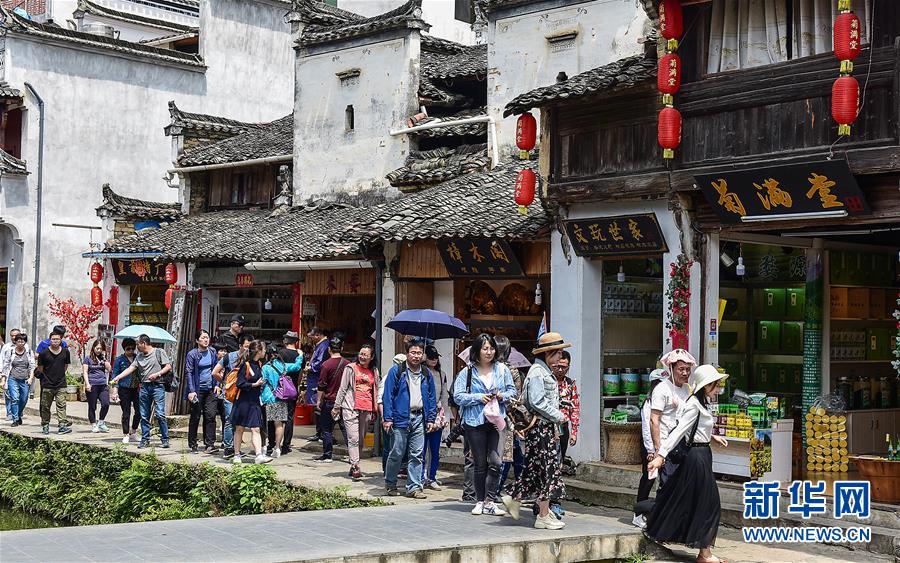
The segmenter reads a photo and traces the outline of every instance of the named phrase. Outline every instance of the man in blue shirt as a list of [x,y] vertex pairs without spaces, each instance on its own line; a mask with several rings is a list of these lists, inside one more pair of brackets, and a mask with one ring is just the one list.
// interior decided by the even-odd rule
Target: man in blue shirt
[[46,339],[40,341],[37,345],[34,351],[36,357],[45,350],[50,347],[50,340],[53,335],[56,334],[60,335],[63,339],[61,343],[61,348],[69,348],[65,340],[64,340],[67,330],[65,326],[61,325],[55,325],[50,334]]
[[[307,335],[309,340],[313,344],[314,350],[309,361],[306,382],[305,402],[309,405],[317,406],[318,402],[318,393],[317,389],[322,366],[325,360],[329,359],[330,355],[328,350],[329,346],[328,339],[321,328],[313,326]],[[309,440],[313,441],[318,441],[322,438],[317,417],[316,431],[316,435]]]
[[393,445],[389,455],[385,472],[386,491],[389,496],[398,496],[397,479],[402,459],[408,454],[407,481],[406,494],[410,497],[420,499],[425,497],[422,485],[422,456],[424,445],[424,433],[433,431],[437,412],[434,382],[429,370],[423,365],[425,344],[420,340],[411,340],[406,345],[406,362],[400,366],[394,377],[386,376],[383,383],[384,391],[382,399],[383,415],[383,428],[393,434]]

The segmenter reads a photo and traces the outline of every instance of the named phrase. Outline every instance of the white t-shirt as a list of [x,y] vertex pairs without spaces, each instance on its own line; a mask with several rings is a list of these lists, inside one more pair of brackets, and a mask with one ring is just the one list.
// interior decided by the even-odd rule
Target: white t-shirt
[[660,442],[664,441],[672,430],[677,424],[677,415],[679,408],[690,398],[690,386],[686,383],[679,388],[669,379],[667,379],[656,386],[650,399],[651,407],[652,411],[661,411],[660,424]]

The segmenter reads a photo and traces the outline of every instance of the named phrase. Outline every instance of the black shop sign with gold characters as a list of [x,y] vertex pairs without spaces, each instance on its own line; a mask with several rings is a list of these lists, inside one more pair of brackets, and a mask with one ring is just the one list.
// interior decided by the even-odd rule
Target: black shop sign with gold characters
[[464,239],[446,239],[438,241],[438,248],[444,263],[451,277],[502,278],[515,278],[523,276],[523,271],[519,262],[510,245],[507,241],[498,239]]
[[668,250],[655,214],[649,213],[564,221],[565,229],[576,255],[583,257],[623,256],[636,255],[650,255],[663,253]]

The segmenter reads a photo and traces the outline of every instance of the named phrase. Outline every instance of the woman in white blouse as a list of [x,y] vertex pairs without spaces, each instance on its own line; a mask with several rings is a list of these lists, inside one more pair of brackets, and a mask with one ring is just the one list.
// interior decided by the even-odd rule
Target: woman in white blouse
[[717,486],[712,470],[712,456],[709,444],[711,438],[727,448],[727,439],[711,435],[715,417],[708,410],[708,404],[715,398],[719,384],[727,375],[721,374],[710,364],[699,366],[694,373],[692,389],[696,390],[680,410],[677,425],[662,444],[656,456],[647,466],[651,473],[663,466],[665,459],[682,441],[686,442],[685,455],[674,475],[657,497],[652,511],[647,519],[646,536],[661,543],[678,543],[699,549],[697,563],[723,563],[720,559],[712,555],[711,549],[714,544],[720,519],[721,505]]

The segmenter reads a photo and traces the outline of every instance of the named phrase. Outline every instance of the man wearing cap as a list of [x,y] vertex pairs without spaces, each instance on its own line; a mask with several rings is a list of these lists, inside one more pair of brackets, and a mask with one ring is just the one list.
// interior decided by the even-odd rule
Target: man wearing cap
[[[298,348],[300,338],[298,333],[294,331],[289,331],[284,334],[283,339],[284,348],[281,348],[278,352],[278,356],[286,365],[295,363],[300,355]],[[297,400],[287,401],[289,417],[285,424],[284,428],[281,451],[281,456],[285,455],[291,451],[291,444],[293,433],[294,415],[296,408]],[[275,443],[275,430],[273,421],[269,421],[267,434],[269,442],[268,449],[274,449]],[[300,372],[289,374],[296,388],[298,388]]]
[[222,342],[229,353],[238,351],[240,347],[240,338],[243,333],[243,328],[245,325],[245,317],[240,314],[236,314],[231,317],[230,330],[220,337]]
[[[691,391],[688,381],[692,371],[696,365],[696,361],[690,353],[682,349],[675,349],[664,355],[660,361],[670,373],[670,377],[658,385],[653,391],[650,398],[651,408],[651,421],[650,428],[654,451],[659,451],[660,445],[678,424],[677,416],[679,408],[690,398]],[[659,490],[663,487],[677,468],[677,464],[668,459],[659,472]]]

